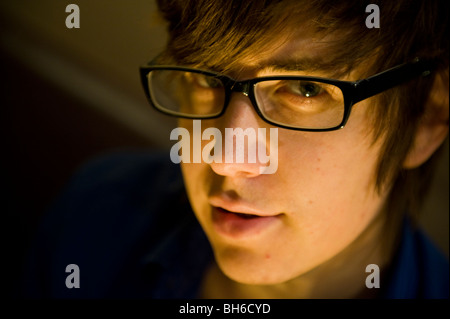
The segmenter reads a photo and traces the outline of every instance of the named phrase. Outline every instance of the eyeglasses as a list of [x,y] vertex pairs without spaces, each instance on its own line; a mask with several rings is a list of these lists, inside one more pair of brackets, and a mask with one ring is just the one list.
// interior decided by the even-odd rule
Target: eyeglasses
[[330,131],[343,128],[347,122],[353,106],[359,102],[403,83],[415,77],[429,75],[433,67],[429,61],[424,61],[416,57],[413,61],[399,65],[368,78],[356,81],[345,81],[309,76],[268,76],[239,81],[222,74],[193,68],[178,66],[156,65],[152,62],[140,68],[141,79],[147,98],[152,106],[165,114],[188,119],[211,119],[219,117],[224,114],[228,105],[233,92],[239,92],[248,96],[256,112],[265,122],[278,127],[295,130],[306,131]]

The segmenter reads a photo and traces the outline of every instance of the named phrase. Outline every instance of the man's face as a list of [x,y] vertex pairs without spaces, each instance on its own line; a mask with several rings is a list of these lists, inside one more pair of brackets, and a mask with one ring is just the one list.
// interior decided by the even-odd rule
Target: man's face
[[[253,284],[271,284],[284,282],[310,270],[338,254],[361,234],[379,211],[385,197],[375,191],[375,173],[379,150],[379,143],[374,144],[370,131],[369,109],[374,105],[370,99],[356,104],[345,129],[328,132],[304,132],[278,128],[278,170],[273,174],[260,174],[260,163],[182,163],[182,170],[189,198],[194,211],[212,245],[218,265],[227,276],[238,282]],[[327,77],[326,73],[302,71],[289,71],[266,67],[261,70],[260,65],[270,65],[269,61],[313,59],[330,54],[326,49],[326,45],[304,37],[280,45],[274,42],[273,49],[241,63],[243,68],[231,76],[241,80],[258,76],[277,75],[309,75]],[[257,115],[248,97],[240,93],[234,93],[225,114],[218,119],[202,120],[202,130],[216,126],[225,137],[225,128],[266,128],[267,133],[271,127]],[[193,134],[192,120],[180,120],[180,126],[185,127]],[[357,80],[357,75],[353,72],[342,80]],[[269,151],[269,134],[264,143]],[[202,141],[202,148],[210,141]]]

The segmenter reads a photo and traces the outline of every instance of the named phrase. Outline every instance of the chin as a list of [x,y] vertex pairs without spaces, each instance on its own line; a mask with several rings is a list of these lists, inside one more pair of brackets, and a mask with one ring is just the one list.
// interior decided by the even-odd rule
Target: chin
[[270,285],[283,283],[295,277],[296,275],[286,268],[286,263],[280,262],[280,260],[275,261],[265,256],[261,256],[242,249],[234,249],[228,248],[215,253],[217,263],[221,270],[226,276],[234,281],[244,284],[255,285]]

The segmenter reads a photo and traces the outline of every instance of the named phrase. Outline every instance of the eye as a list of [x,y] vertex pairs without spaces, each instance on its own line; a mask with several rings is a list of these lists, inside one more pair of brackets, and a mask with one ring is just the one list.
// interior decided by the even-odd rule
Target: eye
[[221,81],[215,77],[201,74],[192,74],[192,77],[195,83],[199,86],[203,88],[218,88],[223,86]]
[[311,82],[303,81],[292,81],[289,85],[290,89],[293,93],[301,95],[307,97],[314,97],[322,93],[323,92],[323,88],[319,85],[315,83]]

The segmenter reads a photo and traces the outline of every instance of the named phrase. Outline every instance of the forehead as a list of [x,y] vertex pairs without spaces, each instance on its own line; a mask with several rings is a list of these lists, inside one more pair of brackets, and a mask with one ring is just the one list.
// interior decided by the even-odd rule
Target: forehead
[[285,72],[334,78],[339,78],[353,71],[345,62],[339,60],[339,55],[334,53],[339,37],[339,32],[331,33],[327,35],[323,35],[315,34],[312,29],[306,26],[301,28],[297,28],[294,32],[290,31],[286,31],[282,34],[278,33],[271,37],[267,37],[262,45],[249,47],[246,51],[233,57],[229,56],[227,51],[223,50],[220,59],[215,55],[194,66],[212,70],[218,72],[225,73],[233,77],[238,77],[243,74],[254,74],[262,70],[267,70],[270,72]]
[[[312,26],[305,23],[294,28],[288,25],[282,25],[254,39],[244,48],[230,46],[225,42],[218,42],[213,46],[205,45],[184,54],[180,51],[175,59],[175,63],[201,68],[223,73],[235,77],[240,74],[259,70],[268,69],[276,71],[297,72],[319,76],[334,78],[339,78],[353,70],[350,60],[341,47],[345,45],[346,33],[340,30],[324,33],[317,33]],[[343,54],[346,58],[342,58]]]
[[333,45],[336,35],[320,36],[314,33],[306,27],[297,29],[297,32],[285,33],[282,38],[278,35],[271,41],[267,41],[266,45],[262,48],[254,48],[254,50],[237,62],[247,66],[259,68],[271,68],[276,70],[285,71],[316,72],[336,72],[340,67],[335,63],[333,63]]

